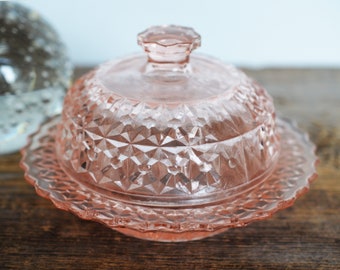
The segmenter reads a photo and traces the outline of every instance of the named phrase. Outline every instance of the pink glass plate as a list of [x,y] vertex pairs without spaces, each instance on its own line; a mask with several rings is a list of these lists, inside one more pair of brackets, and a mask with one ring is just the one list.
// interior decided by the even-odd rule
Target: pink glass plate
[[57,124],[61,117],[55,117],[41,126],[40,130],[31,136],[28,144],[22,151],[23,156],[21,165],[25,172],[25,176],[28,182],[33,185],[40,196],[50,199],[58,208],[69,211],[84,219],[97,221],[125,234],[144,239],[159,241],[185,241],[199,239],[214,235],[233,227],[242,227],[253,221],[264,219],[281,209],[291,206],[297,198],[308,190],[310,182],[316,178],[315,166],[318,158],[314,154],[315,147],[309,140],[307,135],[299,130],[294,124],[285,119],[277,119],[277,130],[281,137],[281,150],[277,167],[268,179],[242,192],[217,203],[191,207],[159,207],[131,204],[113,199],[106,194],[97,192],[66,175],[59,165],[56,157],[54,136]]

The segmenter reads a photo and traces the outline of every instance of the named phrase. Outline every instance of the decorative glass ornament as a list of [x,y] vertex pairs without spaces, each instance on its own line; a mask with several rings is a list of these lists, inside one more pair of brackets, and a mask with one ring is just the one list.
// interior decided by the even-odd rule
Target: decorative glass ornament
[[38,13],[17,3],[1,1],[0,6],[0,116],[0,154],[15,152],[25,145],[27,136],[36,130],[43,121],[61,112],[65,90],[69,85],[72,72],[71,65],[64,46],[55,30]]

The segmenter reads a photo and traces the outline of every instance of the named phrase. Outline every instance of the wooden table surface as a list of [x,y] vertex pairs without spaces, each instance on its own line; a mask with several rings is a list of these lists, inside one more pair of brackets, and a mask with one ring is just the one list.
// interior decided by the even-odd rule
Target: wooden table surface
[[[267,69],[265,70],[244,70],[251,76],[263,84],[274,98],[277,110],[283,115],[296,119],[303,129],[309,132],[312,140],[317,144],[317,153],[321,161],[318,170],[319,177],[312,185],[310,191],[298,200],[293,207],[279,212],[269,219],[253,223],[244,228],[231,229],[224,233],[213,237],[197,241],[178,243],[163,243],[144,241],[125,236],[98,223],[82,220],[70,213],[56,209],[51,202],[36,195],[33,187],[24,180],[23,173],[18,164],[20,157],[19,153],[0,157],[0,269],[296,269],[340,269],[340,70],[332,69]],[[83,73],[85,69],[78,69],[76,77]]]

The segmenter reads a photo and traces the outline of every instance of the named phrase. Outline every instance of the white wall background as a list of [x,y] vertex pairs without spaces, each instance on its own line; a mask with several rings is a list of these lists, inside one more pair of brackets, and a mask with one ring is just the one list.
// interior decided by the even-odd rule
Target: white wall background
[[80,65],[92,65],[141,50],[136,43],[136,34],[151,25],[166,24],[177,24],[194,27],[202,36],[202,47],[197,51],[215,56],[225,61],[244,66],[257,67],[280,66],[340,66],[340,1],[335,0],[186,0],[47,0],[22,0],[26,5],[35,9],[48,20],[57,30],[68,47],[70,55],[74,63]]

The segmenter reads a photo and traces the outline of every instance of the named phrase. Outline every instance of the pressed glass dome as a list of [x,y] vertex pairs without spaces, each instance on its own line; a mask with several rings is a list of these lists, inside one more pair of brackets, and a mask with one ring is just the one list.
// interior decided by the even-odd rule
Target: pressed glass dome
[[265,90],[247,78],[244,74],[233,67],[202,56],[189,56],[190,51],[200,43],[200,36],[191,29],[174,26],[152,28],[140,34],[138,41],[145,49],[148,55],[135,56],[105,64],[81,79],[72,87],[66,96],[62,119],[57,136],[57,147],[60,164],[70,176],[92,186],[115,193],[119,199],[149,202],[152,195],[152,203],[180,205],[179,200],[187,200],[186,204],[200,203],[223,199],[236,187],[245,184],[244,188],[253,181],[264,180],[272,170],[278,157],[279,141],[275,131],[274,107]]
[[[210,57],[189,53],[200,45],[201,37],[191,28],[169,25],[152,27],[138,35],[138,42],[147,54],[136,55],[104,64],[80,78],[69,90],[65,98],[62,116],[54,119],[42,126],[41,131],[32,137],[31,142],[23,151],[24,157],[22,163],[28,180],[35,185],[40,194],[49,198],[60,208],[72,211],[84,218],[97,220],[121,232],[145,239],[164,241],[183,241],[201,238],[266,217],[281,208],[289,206],[306,188],[315,175],[313,147],[306,137],[288,122],[276,118],[272,99],[263,88],[239,70]],[[284,181],[291,176],[297,184],[286,186]],[[37,171],[53,171],[53,178]],[[272,192],[273,196],[263,197],[266,192]],[[306,151],[307,158],[300,160]],[[37,163],[44,156],[44,161]]]

